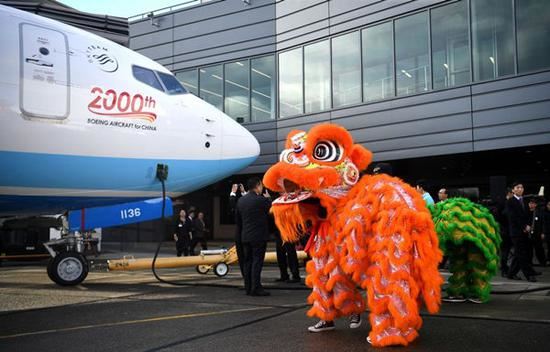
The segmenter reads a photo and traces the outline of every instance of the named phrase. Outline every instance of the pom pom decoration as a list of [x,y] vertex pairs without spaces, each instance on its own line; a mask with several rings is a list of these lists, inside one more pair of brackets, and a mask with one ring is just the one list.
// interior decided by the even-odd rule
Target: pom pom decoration
[[501,244],[501,238],[499,234],[499,226],[488,209],[465,198],[451,198],[443,202],[440,202],[430,207],[438,236],[441,249],[449,259],[451,276],[447,290],[449,296],[479,299],[483,302],[488,302],[491,288],[490,281],[497,271],[499,260],[498,252]]
[[[437,268],[442,256],[431,215],[420,194],[400,179],[386,175],[364,176],[360,178],[359,173],[369,165],[372,155],[365,147],[354,143],[351,134],[342,127],[330,124],[319,124],[308,132],[294,131],[290,133],[280,161],[269,169],[264,177],[264,183],[269,189],[283,193],[273,203],[272,210],[283,241],[297,242],[309,227],[312,237],[308,245],[312,259],[307,265],[306,284],[313,289],[307,300],[311,307],[307,314],[326,320],[363,312],[369,307],[372,330],[369,335],[373,346],[406,345],[415,339],[422,324],[419,312],[422,299],[430,313],[437,313],[440,305],[440,288],[443,281]],[[359,288],[368,291],[364,299]]]

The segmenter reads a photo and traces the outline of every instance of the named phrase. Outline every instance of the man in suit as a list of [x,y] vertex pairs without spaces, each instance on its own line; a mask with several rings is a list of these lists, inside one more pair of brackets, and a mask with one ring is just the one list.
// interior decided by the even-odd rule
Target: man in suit
[[507,192],[504,200],[498,203],[497,208],[497,212],[495,218],[498,222],[500,227],[500,235],[502,240],[501,245],[501,251],[500,266],[502,277],[507,277],[511,266],[513,266],[516,260],[515,255],[510,262],[513,262],[509,265],[511,254],[511,249],[513,248],[513,244],[509,234],[509,226],[508,219],[506,211],[506,201],[513,197],[513,193],[511,188],[507,188]]
[[529,223],[529,214],[523,199],[524,187],[520,182],[515,182],[512,186],[513,196],[506,201],[506,213],[509,225],[509,235],[512,241],[517,259],[513,264],[508,273],[508,278],[519,280],[517,273],[521,270],[526,278],[530,282],[536,282],[535,272],[531,265],[530,252],[530,243],[529,234],[531,230]]
[[550,201],[546,201],[545,208],[543,214],[543,231],[542,238],[546,241],[547,247],[547,256],[546,256],[548,263],[546,264],[550,265]]
[[[244,185],[240,184],[233,184],[231,190],[229,200],[231,212],[235,218],[237,204],[239,197],[237,196],[237,192],[240,192],[240,197],[243,197],[247,193],[244,188]],[[236,232],[235,241],[235,245],[239,266],[241,274],[244,280],[244,254],[243,247],[241,239],[240,232]]]
[[183,253],[184,257],[189,255],[189,247],[191,235],[191,227],[186,214],[185,210],[181,210],[179,214],[179,219],[175,225],[173,233],[173,237],[176,243],[177,255],[179,258]]
[[267,243],[269,239],[269,210],[271,206],[271,201],[267,190],[262,194],[264,190],[261,180],[257,176],[249,179],[247,183],[248,193],[238,200],[236,208],[236,236],[243,244],[244,263],[243,267],[245,288],[247,295],[258,296],[268,296],[269,292],[265,291],[261,284],[261,273],[264,261]]
[[[274,222],[274,220],[271,216],[270,223],[275,239],[277,260],[280,271],[280,278],[274,280],[277,282],[300,283],[301,279],[299,270],[299,266],[295,244],[291,243],[283,243],[279,231]],[[288,270],[289,268],[293,278],[289,277]]]

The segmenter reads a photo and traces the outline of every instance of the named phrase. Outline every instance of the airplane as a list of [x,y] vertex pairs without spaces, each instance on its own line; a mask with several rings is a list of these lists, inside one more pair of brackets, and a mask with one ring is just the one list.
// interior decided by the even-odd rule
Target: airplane
[[[150,59],[116,43],[63,23],[5,6],[0,5],[0,42],[2,49],[0,58],[0,217],[62,213],[70,210],[129,203],[159,197],[162,187],[156,172],[159,165],[167,165],[169,172],[165,184],[167,197],[176,197],[201,188],[235,173],[251,164],[260,154],[259,144],[250,132],[221,111],[187,91],[169,70]],[[71,242],[72,235],[66,235],[58,249]],[[59,249],[50,254],[54,256],[65,250]]]

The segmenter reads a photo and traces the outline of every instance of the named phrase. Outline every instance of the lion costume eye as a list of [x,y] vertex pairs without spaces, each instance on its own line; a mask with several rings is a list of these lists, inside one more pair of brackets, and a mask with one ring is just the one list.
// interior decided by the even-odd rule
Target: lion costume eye
[[319,161],[328,162],[332,162],[339,161],[342,156],[342,147],[338,144],[331,141],[319,141],[315,146],[313,153],[313,158]]

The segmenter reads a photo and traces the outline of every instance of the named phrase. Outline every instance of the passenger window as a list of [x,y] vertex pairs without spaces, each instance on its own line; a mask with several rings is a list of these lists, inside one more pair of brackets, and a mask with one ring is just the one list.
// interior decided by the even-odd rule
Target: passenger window
[[157,71],[157,73],[160,78],[166,89],[166,92],[170,95],[184,94],[188,92],[187,91],[179,82],[173,75],[160,72]]
[[164,90],[158,79],[155,74],[154,71],[141,67],[137,66],[132,66],[132,71],[135,78],[139,81],[157,89],[161,91],[165,91]]

